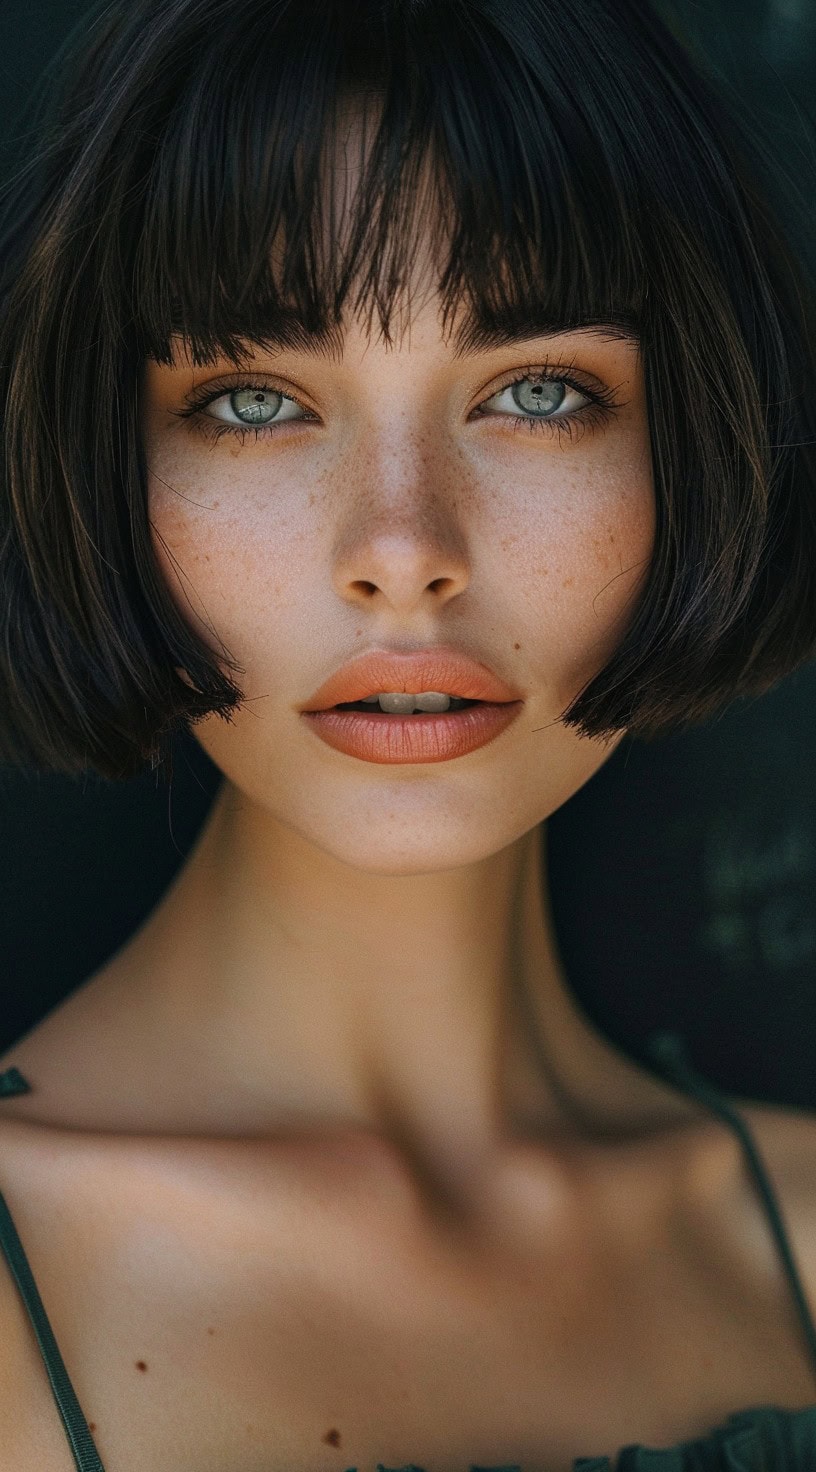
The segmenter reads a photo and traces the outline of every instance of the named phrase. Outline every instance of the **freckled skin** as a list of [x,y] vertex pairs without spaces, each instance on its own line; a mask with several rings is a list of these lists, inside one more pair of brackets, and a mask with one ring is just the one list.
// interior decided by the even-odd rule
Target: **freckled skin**
[[[350,328],[341,367],[294,355],[254,359],[257,366],[290,381],[323,426],[284,423],[276,440],[210,443],[167,415],[186,391],[223,371],[146,365],[151,516],[158,559],[180,609],[213,650],[225,645],[248,669],[241,683],[254,707],[236,714],[232,728],[213,716],[194,728],[198,739],[234,780],[277,807],[297,755],[273,741],[282,702],[307,695],[333,656],[380,638],[428,644],[446,633],[481,644],[493,619],[499,623],[488,648],[505,670],[535,687],[536,713],[554,719],[610,654],[625,628],[650,557],[654,533],[654,508],[641,367],[634,344],[604,341],[587,332],[563,335],[563,358],[616,388],[623,405],[610,420],[563,437],[511,430],[509,414],[464,422],[501,374],[535,360],[535,344],[505,349],[483,361],[454,364],[430,307],[412,325],[410,345],[388,349]],[[513,790],[535,823],[592,774],[608,749],[561,730],[535,745],[552,778],[533,793],[522,779]],[[500,630],[523,628],[524,658],[515,664],[501,650]],[[276,746],[281,784],[270,792],[269,743]],[[555,357],[557,339],[540,339],[540,356]],[[351,619],[355,603],[370,610],[362,627]],[[331,827],[337,803],[329,802],[320,837]],[[381,588],[379,618],[365,588]],[[224,401],[208,410],[233,419]],[[618,537],[613,563],[606,538]],[[351,833],[365,828],[365,808]],[[436,597],[421,589],[436,580]]]
[[[220,1069],[233,1067],[243,1089],[257,1053],[256,1098],[289,1085],[301,1108],[349,1114],[383,1128],[370,1103],[372,1069],[391,1098],[388,1133],[404,1112],[405,1139],[449,1187],[495,1133],[495,990],[520,965],[540,991],[559,990],[558,1014],[571,1015],[568,1053],[577,1059],[586,1030],[561,986],[549,919],[540,909],[541,872],[528,880],[540,825],[598,769],[620,737],[592,741],[562,724],[560,714],[611,655],[632,616],[654,546],[655,510],[642,364],[636,344],[588,331],[566,333],[455,359],[432,296],[390,347],[350,320],[340,362],[297,353],[253,354],[244,375],[293,398],[273,435],[213,438],[204,432],[237,423],[224,384],[230,363],[194,368],[178,340],[172,365],[145,364],[142,403],[152,535],[160,570],[182,614],[210,648],[237,658],[245,700],[228,721],[208,716],[192,732],[227,778],[185,875],[186,893],[171,894],[137,940],[140,972],[164,975],[190,1030],[204,1029],[227,995],[237,1026],[220,1027],[212,1043]],[[459,761],[389,768],[332,753],[304,725],[298,707],[342,662],[371,646],[422,647],[442,642],[462,646],[516,686],[525,699],[522,715],[497,741]],[[508,387],[538,361],[555,378],[559,366],[615,397],[616,408],[590,421],[588,395],[570,389],[571,433],[531,429]],[[201,413],[201,429],[177,416],[192,390],[211,386],[221,395]],[[591,1077],[596,1102],[605,1096],[604,1052],[592,1034],[582,1075]],[[388,955],[392,981],[386,989],[364,958]],[[540,1111],[556,1119],[562,1110],[554,1091],[545,1099],[538,1081]],[[217,875],[241,872],[240,888],[229,894]],[[418,1007],[414,990],[420,976],[434,988]],[[234,1059],[225,1061],[226,1038],[235,1038]],[[510,1056],[514,1090],[523,1070]],[[275,997],[259,978],[276,977]],[[610,528],[618,540],[610,563]]]
[[[208,717],[193,732],[227,779],[182,872],[147,922],[62,1015],[78,1017],[59,1094],[65,1126],[140,1134],[136,1226],[149,1251],[95,1254],[137,1264],[98,1295],[116,1325],[124,1305],[146,1305],[134,1335],[158,1346],[160,1368],[142,1392],[124,1375],[139,1412],[155,1398],[151,1432],[168,1441],[184,1432],[209,1466],[241,1440],[276,1449],[283,1434],[326,1467],[354,1460],[383,1472],[422,1472],[401,1457],[409,1447],[429,1466],[452,1463],[449,1446],[528,1447],[532,1423],[558,1447],[673,1439],[712,1388],[729,1404],[745,1403],[740,1387],[700,1385],[697,1355],[676,1356],[713,1296],[708,1258],[696,1253],[711,1223],[719,1266],[727,1184],[699,1231],[697,1207],[672,1214],[683,1189],[682,1154],[657,1144],[634,1152],[627,1134],[697,1114],[616,1052],[584,1022],[561,975],[545,894],[539,827],[597,770],[616,742],[582,738],[558,717],[613,650],[630,620],[653,547],[655,515],[642,365],[634,344],[580,332],[454,360],[431,304],[391,349],[349,328],[342,364],[291,353],[255,358],[254,368],[307,405],[314,422],[285,421],[274,437],[210,440],[176,416],[189,392],[232,366],[146,365],[142,403],[151,526],[158,567],[183,615],[214,649],[233,653],[246,700],[229,721]],[[501,739],[459,761],[388,769],[328,751],[300,718],[298,708],[338,665],[368,646],[422,647],[445,641],[463,647],[518,688],[525,708]],[[475,418],[472,412],[538,361],[553,373],[559,359],[617,395],[617,409],[595,423],[576,417],[571,436],[512,428],[512,411]],[[727,1380],[734,1333],[731,1293],[700,1329]],[[79,1356],[89,1383],[105,1387],[109,1337],[96,1333],[102,1349]],[[168,1371],[194,1355],[184,1395],[161,1409]],[[534,1054],[516,999],[527,990],[546,1058]],[[219,1317],[219,1346],[201,1346],[202,1304]],[[585,1149],[582,1119],[608,1126],[602,1149]],[[522,1472],[494,1461],[469,1472]]]
[[[147,921],[84,991],[81,1038],[106,1037],[107,1074],[71,1054],[67,1124],[140,1133],[148,1184],[156,1149],[155,1200],[163,1242],[177,1242],[192,1285],[177,1292],[158,1371],[135,1401],[160,1390],[194,1338],[201,1360],[190,1368],[189,1432],[210,1462],[238,1436],[272,1448],[283,1434],[330,1465],[404,1465],[403,1446],[434,1466],[452,1445],[526,1446],[533,1409],[555,1445],[587,1424],[588,1445],[640,1427],[617,1420],[628,1327],[601,1275],[609,1263],[662,1264],[664,1242],[645,1244],[643,1176],[631,1193],[631,1237],[609,1217],[604,1173],[580,1172],[582,1119],[609,1126],[609,1179],[616,1134],[685,1107],[612,1049],[582,1018],[562,977],[547,903],[540,826],[598,770],[619,739],[592,740],[563,725],[560,715],[611,655],[632,618],[654,546],[655,507],[642,361],[635,343],[581,330],[456,358],[432,296],[389,345],[348,321],[341,361],[291,351],[195,368],[178,341],[171,365],[145,364],[139,399],[151,533],[158,570],[183,617],[215,654],[230,653],[244,698],[229,720],[208,716],[192,732],[226,779],[182,871]],[[379,766],[327,749],[299,710],[337,667],[367,648],[425,648],[442,642],[463,649],[512,685],[524,707],[496,742],[449,762]],[[530,426],[509,390],[535,367],[583,379],[588,398],[571,386],[570,433]],[[229,384],[254,377],[286,398],[288,416],[265,437],[206,434],[230,425]],[[616,1328],[614,1363],[584,1337],[587,1302]],[[545,1061],[534,1051],[517,996],[525,990],[538,1017]],[[219,1346],[202,1346],[200,1322],[201,1302],[219,1316]],[[217,391],[195,421],[179,417],[193,389]],[[167,1135],[185,1142],[175,1164],[158,1162]],[[386,1322],[405,1362],[382,1353]],[[616,406],[589,411],[592,385]],[[162,1294],[149,1323],[167,1313]]]

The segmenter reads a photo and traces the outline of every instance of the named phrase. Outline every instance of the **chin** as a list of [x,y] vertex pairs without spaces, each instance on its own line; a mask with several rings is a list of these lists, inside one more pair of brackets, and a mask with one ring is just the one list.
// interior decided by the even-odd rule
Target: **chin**
[[364,825],[358,835],[345,831],[341,839],[337,827],[326,834],[301,832],[303,837],[347,867],[372,875],[395,876],[421,875],[446,872],[485,860],[501,850],[521,835],[495,832],[491,835],[483,829],[475,835],[472,825],[457,832],[442,832],[444,825],[438,822],[428,834],[407,835],[401,823],[389,832],[385,820],[380,830],[375,825]]

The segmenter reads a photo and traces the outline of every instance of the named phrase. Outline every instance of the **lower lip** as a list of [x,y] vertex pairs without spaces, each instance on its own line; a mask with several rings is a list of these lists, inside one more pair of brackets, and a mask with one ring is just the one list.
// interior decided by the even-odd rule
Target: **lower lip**
[[317,735],[329,746],[345,754],[379,764],[433,763],[463,756],[489,743],[510,726],[520,713],[524,702],[519,700],[500,704],[477,704],[456,712],[405,716],[336,710],[302,713]]

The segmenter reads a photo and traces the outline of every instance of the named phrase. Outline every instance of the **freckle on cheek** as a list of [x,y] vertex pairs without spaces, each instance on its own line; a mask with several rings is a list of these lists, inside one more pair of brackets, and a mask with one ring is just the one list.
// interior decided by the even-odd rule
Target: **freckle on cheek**
[[142,1360],[137,1360],[139,1361],[135,1362],[136,1368],[143,1372],[147,1370],[147,1366],[146,1362]]

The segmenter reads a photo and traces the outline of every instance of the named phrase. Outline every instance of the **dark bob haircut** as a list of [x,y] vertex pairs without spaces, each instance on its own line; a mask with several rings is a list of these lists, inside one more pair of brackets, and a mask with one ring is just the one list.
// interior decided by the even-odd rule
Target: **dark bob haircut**
[[[431,234],[444,326],[466,311],[457,346],[473,348],[527,328],[537,333],[603,324],[638,337],[644,367],[657,505],[656,550],[624,639],[562,717],[588,736],[627,730],[644,737],[712,715],[737,695],[759,694],[816,652],[815,329],[811,299],[761,183],[768,160],[736,105],[644,0],[570,0],[551,25],[542,0],[116,0],[94,8],[71,34],[42,86],[27,158],[0,195],[0,403],[4,417],[0,505],[0,763],[120,780],[169,762],[172,735],[212,712],[229,720],[243,693],[229,676],[242,668],[227,651],[217,658],[189,629],[164,585],[149,537],[146,463],[139,414],[144,361],[171,362],[171,337],[180,333],[197,367],[221,356],[242,368],[248,347],[340,345],[349,309],[376,318],[387,345],[419,241]],[[334,144],[349,104],[374,125],[357,192],[339,224],[327,210]]]

